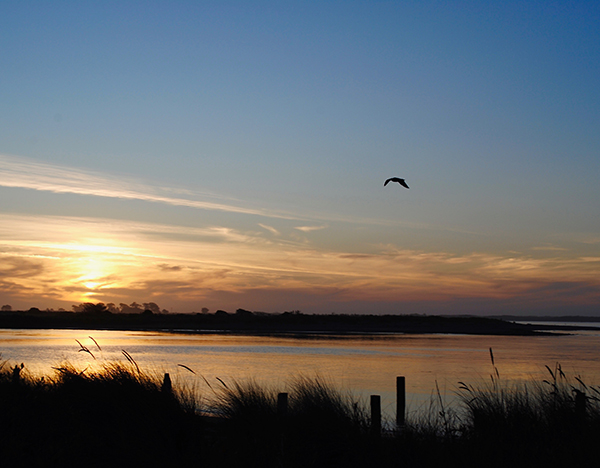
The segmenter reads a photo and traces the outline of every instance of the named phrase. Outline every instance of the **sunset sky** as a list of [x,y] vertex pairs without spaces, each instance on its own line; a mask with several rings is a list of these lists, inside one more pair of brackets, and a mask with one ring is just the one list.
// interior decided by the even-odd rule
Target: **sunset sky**
[[[81,302],[153,302],[173,312],[242,308],[270,312],[293,310],[314,313],[600,314],[600,1],[138,1],[6,1],[0,2],[0,302],[16,309],[70,307]],[[393,176],[405,177],[410,189],[382,182]]]

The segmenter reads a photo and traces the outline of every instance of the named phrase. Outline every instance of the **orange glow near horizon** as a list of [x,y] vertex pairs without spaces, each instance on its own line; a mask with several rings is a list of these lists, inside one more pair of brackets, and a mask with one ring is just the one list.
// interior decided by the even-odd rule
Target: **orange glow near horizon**
[[592,285],[598,283],[600,263],[596,257],[574,258],[521,255],[506,256],[478,253],[463,255],[440,252],[426,252],[382,247],[378,253],[354,254],[312,248],[301,243],[279,242],[264,239],[256,233],[220,228],[189,229],[151,224],[72,218],[42,217],[30,218],[20,216],[8,221],[17,227],[21,241],[11,237],[8,230],[1,231],[5,263],[12,264],[20,274],[13,284],[15,295],[67,302],[121,302],[146,301],[165,302],[176,296],[188,302],[190,310],[198,310],[215,290],[243,296],[247,291],[263,291],[265,295],[274,290],[307,295],[319,300],[388,302],[419,301],[447,301],[456,298],[478,298],[499,299],[515,297],[566,279]]

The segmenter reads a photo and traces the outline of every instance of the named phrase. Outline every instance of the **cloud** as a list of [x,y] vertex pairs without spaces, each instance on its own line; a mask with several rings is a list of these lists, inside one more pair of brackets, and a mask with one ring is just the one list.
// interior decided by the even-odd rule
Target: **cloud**
[[[401,226],[412,229],[428,229],[432,226],[419,223],[395,220],[342,215],[335,212],[321,212],[312,208],[306,210],[298,209],[293,212],[283,209],[268,209],[249,206],[249,202],[220,194],[162,185],[126,176],[44,162],[30,158],[0,154],[0,187],[25,189],[46,192],[129,200],[136,200],[152,203],[252,216],[281,220],[290,220],[306,223],[326,223],[355,224],[377,226]],[[295,228],[306,233],[327,228],[327,225],[305,225]]]
[[280,234],[280,232],[278,230],[271,226],[259,223],[258,224],[259,226],[277,236],[281,235]]
[[[146,184],[132,178],[110,175],[99,172],[79,169],[41,162],[31,159],[4,155],[0,154],[0,186],[58,193],[67,193],[92,196],[135,200],[201,209],[236,213],[283,219],[300,219],[287,213],[248,208],[240,205],[213,202],[197,199],[204,197],[227,198],[168,187],[157,187]],[[165,193],[180,195],[178,196],[166,195]]]
[[43,263],[39,260],[35,261],[32,259],[25,256],[2,252],[0,255],[1,262],[0,263],[0,278],[9,278],[13,279],[20,278],[26,278],[42,274],[44,271]]
[[294,228],[301,231],[308,233],[306,232],[308,232],[325,229],[327,226],[322,225],[320,226],[299,226]]
[[532,250],[537,251],[565,251],[569,250],[569,249],[562,247],[551,245],[547,245],[543,246],[533,247]]
[[589,244],[599,244],[600,242],[600,236],[594,235],[579,235],[577,236],[573,236],[577,239],[576,240],[582,243]]
[[163,271],[167,271],[178,272],[182,270],[184,268],[181,266],[177,265],[159,264],[158,267],[160,269]]

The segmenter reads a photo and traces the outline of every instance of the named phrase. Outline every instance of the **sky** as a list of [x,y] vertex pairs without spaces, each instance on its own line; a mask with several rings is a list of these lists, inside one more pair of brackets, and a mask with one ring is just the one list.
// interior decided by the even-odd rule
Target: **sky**
[[[103,1],[4,1],[0,3],[0,302],[18,309],[66,308],[82,302],[128,303],[154,302],[172,313],[243,309],[268,312],[299,310],[306,313],[538,314],[557,315],[600,314],[600,5],[594,1]],[[382,182],[393,176],[405,178],[411,189]]]

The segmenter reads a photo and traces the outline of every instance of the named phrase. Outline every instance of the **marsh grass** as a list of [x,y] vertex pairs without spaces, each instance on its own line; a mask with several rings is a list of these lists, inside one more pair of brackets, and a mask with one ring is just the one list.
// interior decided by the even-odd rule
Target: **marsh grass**
[[40,377],[30,374],[24,365],[10,365],[5,361],[0,364],[0,461],[3,466],[72,466],[74,459],[89,460],[88,466],[139,466],[143,465],[154,466],[159,462],[178,460],[182,452],[181,448],[192,442],[185,432],[192,434],[196,425],[187,395],[175,392],[167,395],[161,392],[161,379],[142,373],[129,362],[105,362],[93,370],[77,368],[66,362],[56,367],[53,375]]
[[450,405],[447,401],[447,396],[440,391],[438,384],[436,380],[436,387],[432,392],[428,401],[424,403],[418,408],[412,411],[407,415],[404,433],[410,435],[413,439],[418,438],[428,440],[444,440],[446,441],[456,439],[462,435],[462,421],[458,409]]
[[258,424],[262,421],[280,419],[277,413],[277,395],[284,390],[290,395],[290,402],[286,417],[299,423],[302,419],[311,420],[311,426],[332,426],[339,430],[344,427],[359,428],[366,430],[368,426],[368,414],[362,402],[349,393],[345,394],[335,389],[332,383],[320,376],[311,377],[299,376],[291,381],[287,387],[280,389],[260,384],[254,380],[249,380],[242,382],[234,380],[228,383],[218,378],[221,385],[214,392],[214,397],[212,403],[216,413],[222,415],[231,420],[248,421]]
[[368,413],[364,402],[349,393],[343,393],[334,388],[333,383],[318,375],[313,378],[309,378],[305,376],[298,376],[293,379],[290,385],[291,399],[291,415],[317,419],[324,424],[332,424],[339,428],[346,426],[363,430],[368,429]]
[[216,410],[216,414],[220,414],[231,420],[244,421],[258,423],[257,419],[266,420],[273,418],[276,414],[276,404],[277,390],[259,384],[254,380],[250,380],[243,382],[234,380],[228,384],[219,379],[220,385],[214,393],[213,402],[213,406]]
[[[340,392],[324,378],[317,376],[313,378],[295,377],[285,388],[281,389],[259,384],[255,380],[225,382],[221,380],[220,386],[214,390],[213,406],[215,413],[224,417],[225,437],[220,441],[230,448],[219,452],[226,454],[220,461],[229,466],[235,465],[235,460],[243,455],[245,466],[356,466],[356,459],[360,454],[360,441],[368,432],[367,413],[360,401],[351,395]],[[277,395],[282,392],[289,393],[289,404],[285,414],[278,414]]]
[[[488,379],[477,384],[459,383],[457,406],[448,405],[437,384],[428,406],[411,413],[402,431],[385,430],[380,438],[372,434],[366,402],[338,389],[324,377],[295,377],[282,389],[261,384],[254,380],[209,382],[184,364],[180,366],[208,385],[209,392],[200,399],[195,388],[183,388],[176,382],[170,391],[165,391],[161,373],[144,373],[129,353],[123,352],[123,361],[107,362],[98,358],[90,368],[78,368],[66,362],[58,365],[51,376],[33,376],[24,365],[0,361],[0,461],[3,466],[73,466],[85,459],[85,466],[119,466],[292,467],[342,467],[385,466],[422,467],[585,466],[584,461],[595,454],[596,442],[600,436],[600,388],[586,384],[580,376],[568,377],[559,364],[547,368],[548,378],[526,382],[511,382],[503,379],[490,349],[492,370]],[[277,414],[277,393],[288,392],[289,403],[286,414]]]
[[474,384],[458,382],[455,406],[447,405],[437,386],[430,399],[429,405],[409,414],[406,427],[400,438],[405,459],[412,459],[416,466],[496,467],[569,466],[589,466],[588,461],[595,457],[595,448],[600,435],[600,387],[586,384],[581,376],[568,376],[559,363],[552,367],[546,366],[547,378],[524,381],[504,380],[490,348],[491,371],[488,378]]
[[585,384],[580,376],[568,377],[558,363],[552,368],[546,366],[549,377],[540,381],[511,382],[502,380],[493,360],[493,355],[490,350],[494,372],[490,376],[490,381],[471,386],[460,381],[458,395],[464,411],[460,426],[464,440],[471,444],[474,458],[478,456],[482,459],[495,450],[497,454],[493,466],[500,466],[533,464],[539,466],[560,466],[564,464],[578,466],[590,456],[600,434],[600,388]]
[[366,402],[356,397],[350,392],[343,392],[336,389],[332,382],[321,376],[312,377],[298,376],[291,381],[289,390],[290,400],[289,417],[287,426],[289,438],[295,442],[291,447],[296,459],[300,459],[303,466],[368,466],[373,464],[377,453],[373,446],[379,442],[371,438],[370,417]]
[[580,376],[569,378],[562,370],[560,364],[556,364],[555,368],[546,367],[550,377],[541,381],[509,383],[494,378],[490,384],[469,385],[459,381],[459,397],[467,411],[464,423],[471,434],[478,436],[487,436],[521,438],[533,431],[546,437],[553,435],[562,438],[568,437],[584,429],[589,429],[590,424],[598,424],[600,417],[600,389],[586,385]]

